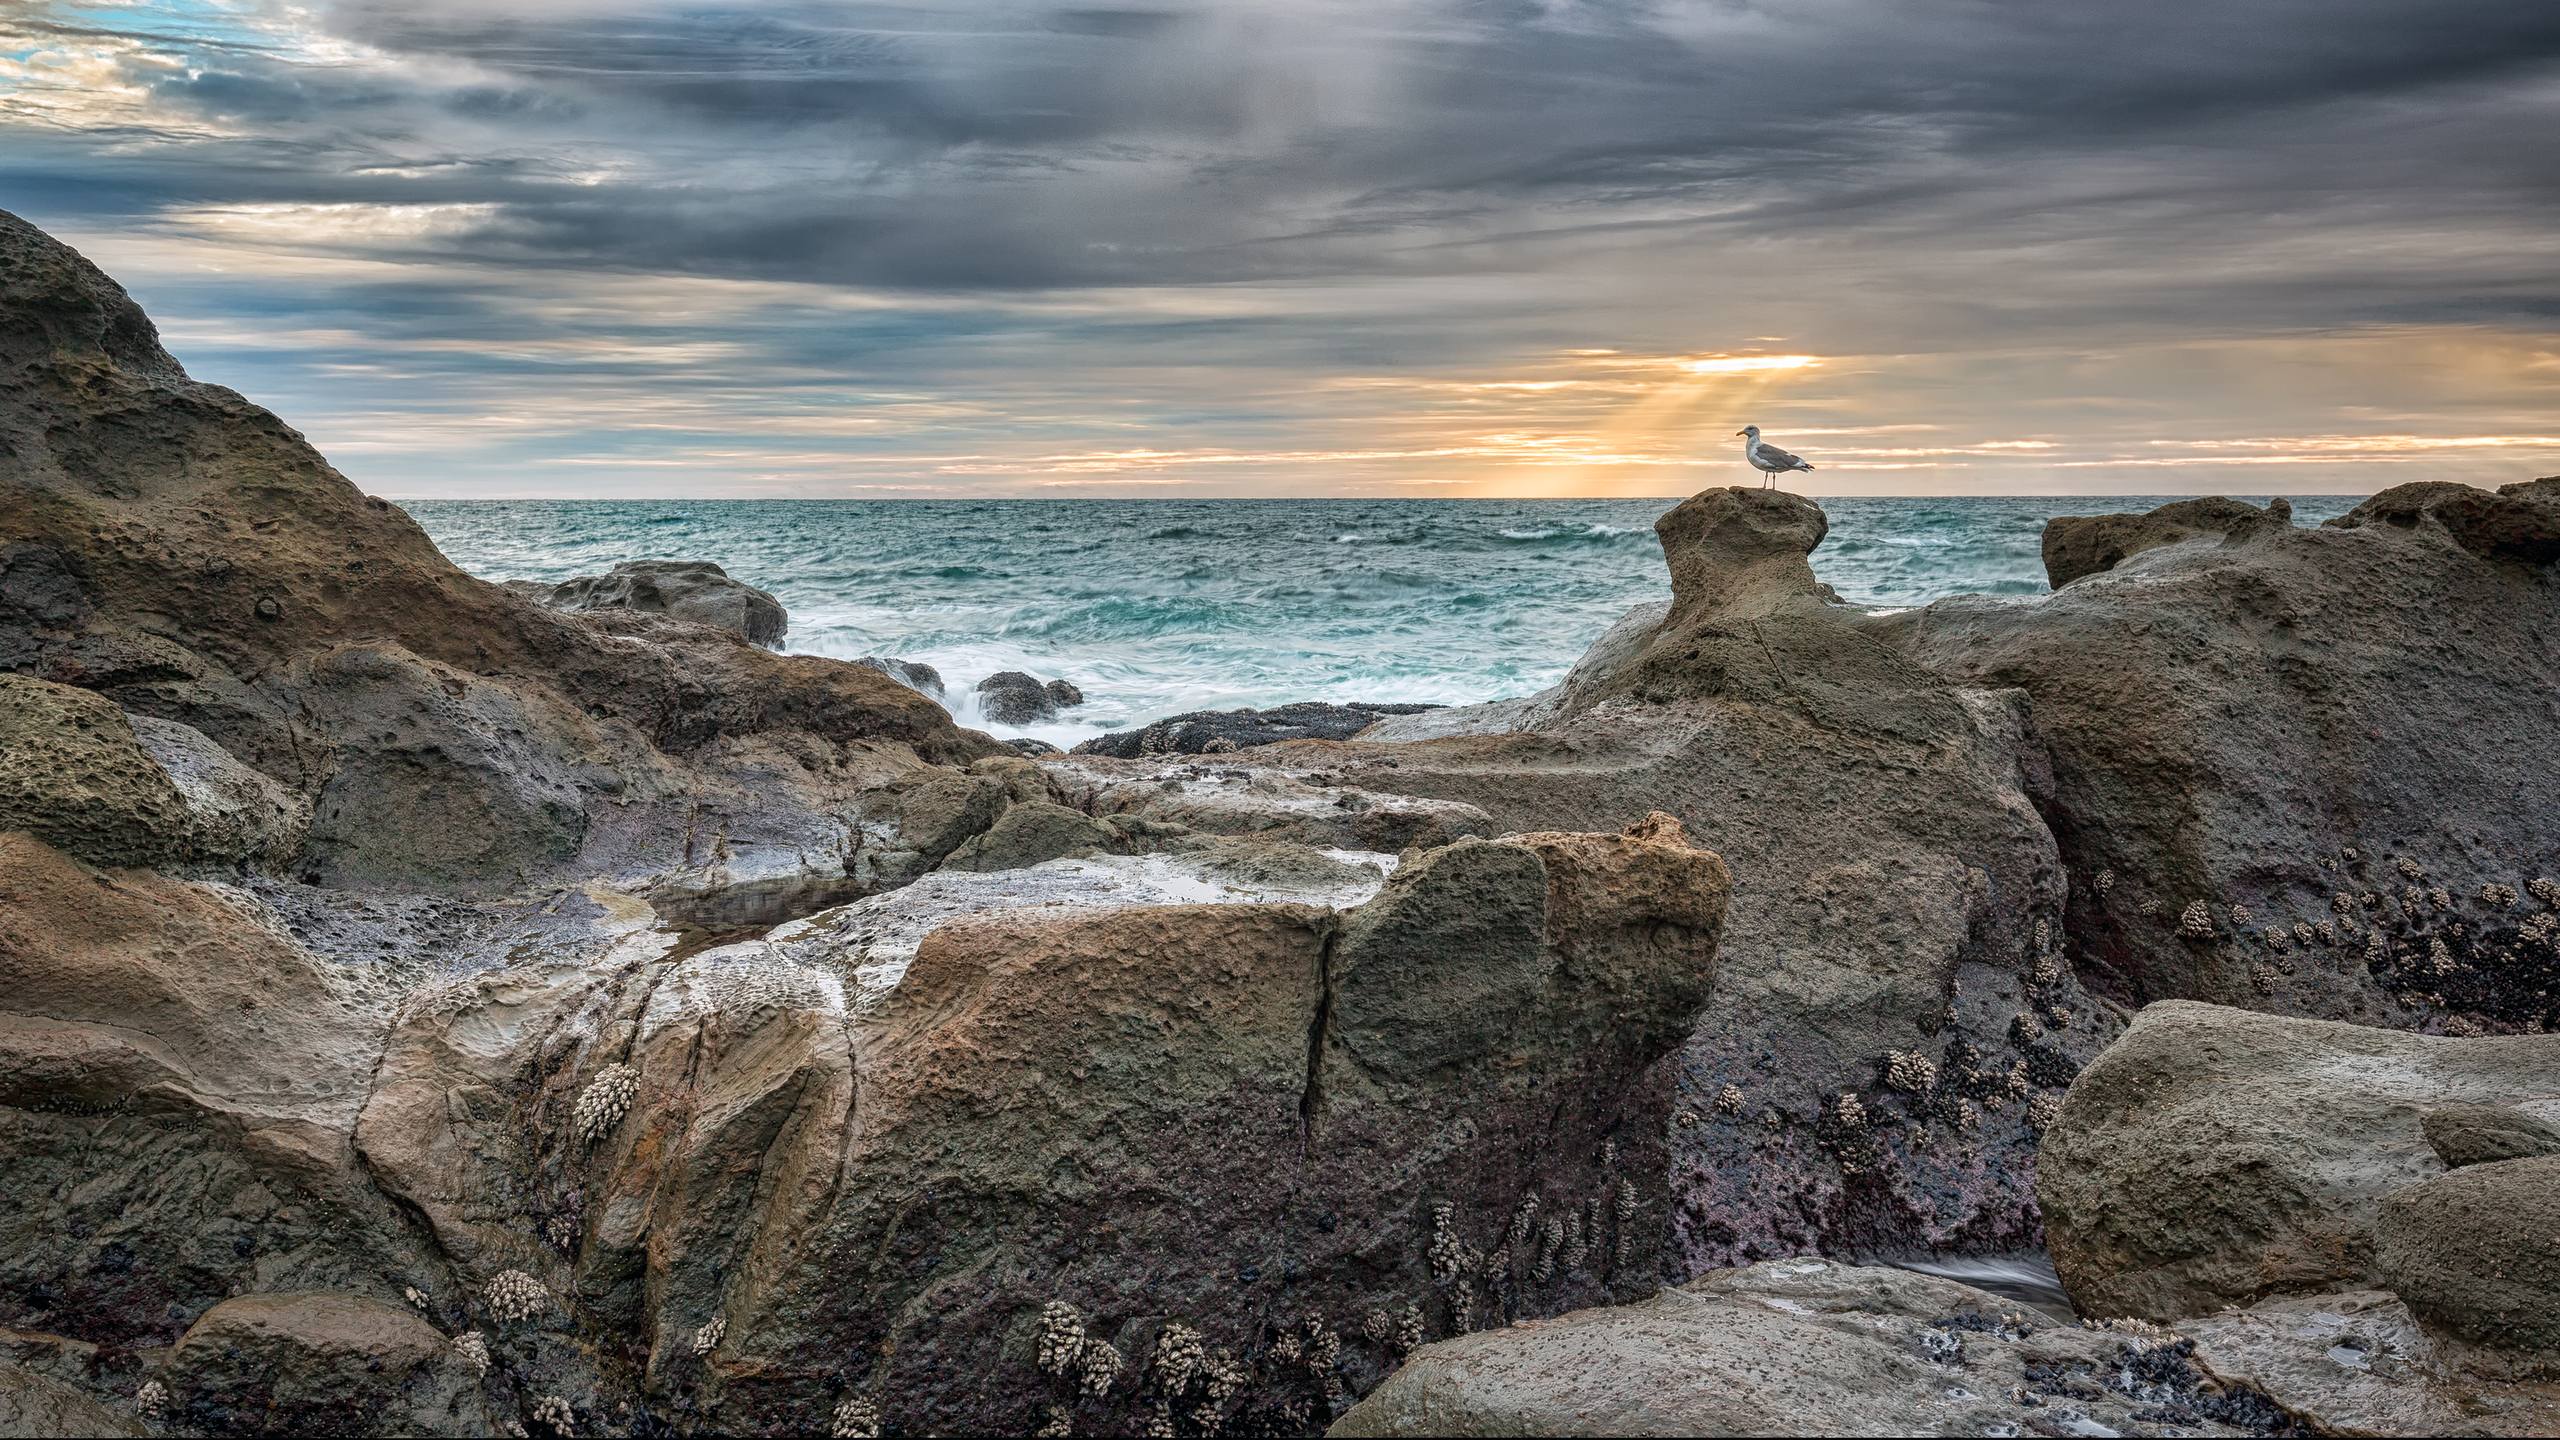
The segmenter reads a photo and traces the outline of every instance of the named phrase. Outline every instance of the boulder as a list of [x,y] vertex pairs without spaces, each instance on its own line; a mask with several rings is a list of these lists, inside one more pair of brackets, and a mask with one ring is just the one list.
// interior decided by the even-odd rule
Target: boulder
[[261,1293],[226,1300],[205,1312],[174,1346],[161,1377],[172,1397],[172,1419],[217,1434],[400,1434],[494,1428],[477,1399],[478,1371],[453,1354],[446,1338],[410,1307],[355,1295],[323,1293]]
[[2219,1385],[2193,1367],[2190,1346],[2174,1337],[2057,1325],[1988,1292],[1912,1272],[1801,1258],[1715,1272],[1648,1299],[1446,1340],[1424,1348],[1327,1431],[1331,1437],[2146,1434],[2165,1424],[2190,1434],[2281,1433],[2284,1414],[2258,1394]]
[[2513,1105],[2453,1105],[2429,1109],[2421,1118],[2422,1134],[2448,1169],[2560,1153],[2560,1129]]
[[564,611],[630,610],[712,625],[766,648],[779,648],[788,629],[785,609],[770,593],[731,578],[716,562],[645,559],[617,563],[607,575],[576,577],[551,587],[540,602]]
[[1075,746],[1075,753],[1131,759],[1162,754],[1222,754],[1248,748],[1299,740],[1345,740],[1385,717],[1417,714],[1441,708],[1427,705],[1301,702],[1264,709],[1188,712],[1132,729],[1108,732]]
[[2506,513],[2560,516],[2550,502],[2455,488],[2412,496],[2386,491],[2352,526],[2257,526],[2217,544],[2162,545],[2065,586],[2035,605],[1963,596],[1876,621],[1877,632],[1913,659],[1963,683],[2023,690],[2053,781],[2039,801],[2072,879],[2068,928],[2092,985],[2124,1004],[2187,998],[2370,1024],[2500,1032],[2540,1021],[2560,963],[2535,887],[2560,874],[2560,815],[2536,778],[2560,767],[2559,572],[2465,547],[2439,523],[2446,504],[2479,502]]
[[2050,584],[2056,590],[2076,579],[2113,568],[2128,556],[2161,546],[2207,537],[2241,539],[2267,529],[2291,526],[2291,502],[2278,498],[2264,508],[2218,496],[2172,502],[2145,513],[2058,517],[2047,523],[2042,538],[2042,553]]
[[1111,848],[1116,836],[1083,812],[1045,801],[1027,801],[1009,805],[989,828],[958,848],[945,862],[946,868],[968,871],[993,871],[1019,869],[1067,856],[1087,854]]
[[2383,1284],[2405,1301],[2424,1323],[2463,1340],[2519,1354],[2546,1367],[2560,1366],[2560,1155],[2544,1155],[2472,1165],[2393,1192],[2382,1200],[2377,1225],[2376,1270]]
[[1720,487],[1699,492],[1659,518],[1654,526],[1670,568],[1672,584],[1671,625],[1714,610],[1749,611],[1757,602],[1813,593],[1819,589],[1807,558],[1827,535],[1827,517],[1816,502],[1788,492],[1741,487]]
[[1060,705],[1057,696],[1039,680],[1021,671],[1001,671],[988,676],[975,687],[984,716],[992,723],[1014,726],[1042,723],[1055,718]]
[[2075,1304],[2088,1314],[2169,1321],[2273,1295],[2324,1293],[2388,1283],[2376,1260],[2376,1229],[2387,1195],[2444,1173],[2424,1130],[2424,1115],[2443,1106],[2505,1103],[2548,1096],[2560,1035],[2450,1039],[2180,1002],[2150,1005],[2072,1086],[2037,1158],[2038,1192],[2055,1266]]

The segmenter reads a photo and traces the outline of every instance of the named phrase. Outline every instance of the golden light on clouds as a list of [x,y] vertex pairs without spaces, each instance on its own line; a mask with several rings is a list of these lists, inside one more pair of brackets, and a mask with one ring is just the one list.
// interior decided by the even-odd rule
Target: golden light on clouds
[[1720,355],[1679,360],[1679,369],[1694,375],[1753,374],[1799,370],[1817,367],[1823,363],[1820,358],[1808,355]]

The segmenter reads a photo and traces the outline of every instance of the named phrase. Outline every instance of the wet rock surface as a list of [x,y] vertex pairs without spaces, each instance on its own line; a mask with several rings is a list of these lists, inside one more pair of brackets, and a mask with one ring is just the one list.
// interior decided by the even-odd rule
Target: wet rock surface
[[1061,678],[1044,682],[1021,671],[1001,671],[986,677],[975,687],[984,715],[994,723],[1013,726],[1036,724],[1055,719],[1060,710],[1083,704],[1082,690]]
[[1131,759],[1160,755],[1226,754],[1243,749],[1300,740],[1346,740],[1388,717],[1422,714],[1440,708],[1430,705],[1301,702],[1262,709],[1189,712],[1127,730],[1110,732],[1078,744],[1073,753]]

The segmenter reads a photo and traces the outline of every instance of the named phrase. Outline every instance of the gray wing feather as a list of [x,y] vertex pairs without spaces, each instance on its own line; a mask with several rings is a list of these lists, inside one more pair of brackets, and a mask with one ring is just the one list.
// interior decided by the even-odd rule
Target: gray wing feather
[[1810,470],[1814,467],[1789,451],[1763,442],[1758,450],[1760,455],[1774,470]]

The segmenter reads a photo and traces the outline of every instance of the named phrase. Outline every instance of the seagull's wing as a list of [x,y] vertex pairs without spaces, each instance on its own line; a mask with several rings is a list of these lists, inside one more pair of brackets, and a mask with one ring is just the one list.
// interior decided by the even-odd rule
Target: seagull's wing
[[1778,470],[1812,470],[1812,466],[1797,456],[1779,447],[1762,442],[1757,453],[1772,468]]

